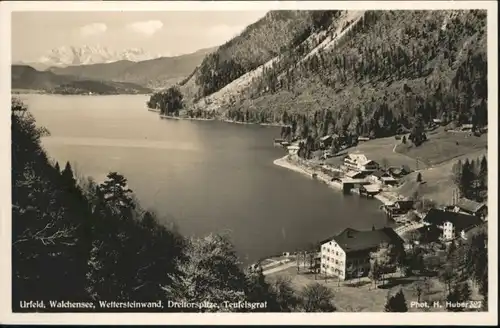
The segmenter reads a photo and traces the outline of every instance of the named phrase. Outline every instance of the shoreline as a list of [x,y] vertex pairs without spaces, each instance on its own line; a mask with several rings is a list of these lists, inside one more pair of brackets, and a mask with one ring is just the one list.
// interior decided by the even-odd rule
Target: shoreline
[[[316,171],[303,166],[299,163],[292,163],[289,159],[289,155],[286,155],[273,161],[273,164],[307,176],[312,178],[313,174],[315,173],[318,180],[324,183],[329,187],[337,190],[342,191],[342,184],[331,180],[331,178],[321,172]],[[392,204],[394,200],[392,200],[386,195],[380,193],[372,197],[382,203],[383,205]]]
[[275,160],[273,164],[293,171],[307,176],[312,178],[312,174],[316,174],[316,179],[326,184],[327,186],[340,191],[342,190],[342,184],[333,181],[327,176],[323,173],[305,167],[297,163],[293,163],[287,159],[289,159],[289,155],[285,155],[285,156]]
[[235,124],[246,125],[256,125],[265,126],[280,127],[284,127],[288,126],[288,125],[276,123],[263,123],[245,122],[237,121],[226,119],[221,119],[222,122]]
[[[181,117],[169,116],[163,115],[159,115],[161,119],[181,120],[202,121],[213,121],[216,119],[214,118],[199,118]],[[156,112],[155,110],[151,110],[147,109],[150,111]]]

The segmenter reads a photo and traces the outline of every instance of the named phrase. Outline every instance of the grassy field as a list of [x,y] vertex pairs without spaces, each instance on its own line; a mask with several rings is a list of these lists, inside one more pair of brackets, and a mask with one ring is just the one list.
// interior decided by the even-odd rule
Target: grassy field
[[487,135],[484,134],[479,137],[469,135],[469,133],[459,132],[445,132],[441,130],[438,130],[433,133],[428,134],[428,140],[418,147],[415,147],[410,141],[405,144],[400,143],[395,150],[399,153],[421,161],[425,163],[429,166],[434,166],[464,155],[481,150],[486,150],[487,142]]
[[482,156],[487,154],[487,149],[477,150],[455,158],[439,165],[420,171],[424,184],[418,183],[416,181],[418,172],[414,172],[405,177],[402,186],[396,190],[397,193],[410,198],[416,191],[419,196],[432,200],[439,204],[448,204],[451,202],[453,195],[453,191],[456,187],[452,177],[452,168],[454,164],[460,160],[481,158]]
[[[296,290],[300,290],[307,285],[314,282],[318,282],[327,286],[333,290],[334,294],[333,302],[339,312],[383,312],[388,293],[393,293],[402,288],[410,312],[420,312],[424,310],[411,306],[411,301],[418,301],[416,286],[422,283],[424,277],[413,277],[388,279],[386,284],[375,288],[367,278],[363,278],[359,284],[352,282],[340,282],[329,279],[326,283],[324,278],[315,279],[314,274],[297,274],[296,268],[293,267],[286,270],[271,274],[265,277],[271,281],[279,276],[286,276],[291,278],[292,287]],[[421,296],[421,301],[425,300],[432,304],[433,301],[441,301],[445,299],[444,286],[436,277],[429,277]],[[476,290],[473,288],[472,300],[477,300],[481,299]],[[434,312],[439,312],[446,311],[446,309],[437,307],[436,308],[430,307],[429,311]]]

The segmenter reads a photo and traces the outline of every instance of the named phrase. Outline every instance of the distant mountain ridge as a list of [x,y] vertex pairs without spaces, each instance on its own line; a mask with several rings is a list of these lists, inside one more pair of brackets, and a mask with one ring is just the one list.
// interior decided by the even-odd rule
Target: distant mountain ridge
[[86,65],[77,65],[65,67],[50,67],[48,71],[60,75],[71,75],[76,77],[89,79],[133,83],[141,85],[148,88],[158,89],[167,87],[180,81],[190,75],[201,62],[206,55],[216,50],[216,47],[199,50],[193,53],[171,57],[162,57],[136,62],[129,60],[121,60],[110,63],[102,63]]
[[64,46],[53,49],[43,56],[34,62],[50,67],[50,66],[63,67],[77,65],[84,65],[108,63],[124,60],[127,60],[135,62],[147,60],[161,57],[161,54],[151,54],[140,48],[133,48],[121,50],[114,50],[102,45],[93,46],[86,45],[82,46]]
[[48,71],[39,71],[30,66],[24,65],[11,65],[11,73],[11,87],[13,90],[17,89],[43,91],[48,93],[65,94],[142,94],[151,93],[150,89],[132,83],[128,83],[108,81],[97,81],[88,79],[84,79],[68,75],[58,75]]

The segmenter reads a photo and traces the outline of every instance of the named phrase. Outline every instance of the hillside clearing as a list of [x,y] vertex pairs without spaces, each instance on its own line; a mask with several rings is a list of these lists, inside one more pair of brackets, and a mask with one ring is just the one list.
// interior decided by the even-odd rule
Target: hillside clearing
[[430,166],[437,165],[458,157],[484,149],[486,151],[487,141],[487,135],[485,134],[478,137],[470,134],[471,133],[460,132],[456,133],[443,131],[435,134],[428,134],[428,140],[418,147],[416,147],[410,142],[405,144],[401,143],[395,148],[396,152],[400,153],[423,162]]
[[452,177],[452,168],[454,164],[460,160],[464,161],[466,159],[472,160],[487,155],[487,150],[483,149],[460,156],[439,165],[425,169],[420,171],[424,184],[418,183],[416,181],[418,172],[413,172],[404,178],[402,186],[397,189],[396,192],[401,195],[407,197],[412,197],[416,192],[419,196],[433,201],[439,204],[449,204],[452,200],[453,194],[456,187]]

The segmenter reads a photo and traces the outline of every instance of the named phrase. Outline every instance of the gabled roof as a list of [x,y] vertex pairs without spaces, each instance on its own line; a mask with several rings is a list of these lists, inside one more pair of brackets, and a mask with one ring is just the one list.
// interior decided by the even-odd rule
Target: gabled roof
[[361,251],[369,251],[377,248],[383,243],[387,243],[395,245],[399,247],[403,246],[403,241],[392,228],[384,228],[375,230],[359,231],[351,228],[347,228],[339,234],[322,242],[322,244],[333,240],[347,253]]
[[346,172],[345,175],[346,176],[350,178],[354,178],[358,176],[363,176],[363,173],[355,171],[351,171],[353,170]]
[[436,209],[431,209],[423,220],[431,224],[438,225],[442,225],[446,222],[451,222],[457,230],[463,230],[472,227],[481,223],[482,221],[481,219],[475,216],[471,215],[447,211]]
[[360,162],[363,163],[367,161],[367,159],[365,155],[360,153],[349,153],[347,156],[347,157]]
[[376,170],[378,171],[374,171],[371,175],[376,177],[378,178],[387,177],[391,176],[388,173],[381,170]]
[[331,136],[333,135],[327,135],[320,138],[321,141],[325,141],[333,137]]
[[456,206],[459,207],[459,208],[469,212],[475,213],[487,205],[483,204],[485,203],[479,203],[465,198],[461,198],[457,203]]
[[414,202],[413,200],[396,200],[398,201],[394,202],[394,205],[396,205],[401,209],[407,210],[411,210],[413,208]]

